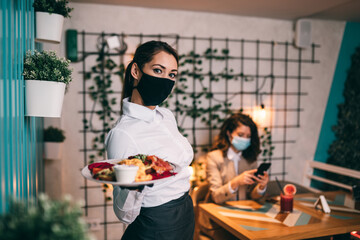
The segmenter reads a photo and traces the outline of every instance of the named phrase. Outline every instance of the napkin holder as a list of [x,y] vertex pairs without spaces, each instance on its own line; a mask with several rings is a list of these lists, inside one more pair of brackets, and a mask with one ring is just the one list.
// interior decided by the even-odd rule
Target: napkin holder
[[320,207],[324,213],[328,213],[327,214],[331,212],[331,210],[324,195],[320,195],[316,202],[314,204],[315,209],[318,209]]

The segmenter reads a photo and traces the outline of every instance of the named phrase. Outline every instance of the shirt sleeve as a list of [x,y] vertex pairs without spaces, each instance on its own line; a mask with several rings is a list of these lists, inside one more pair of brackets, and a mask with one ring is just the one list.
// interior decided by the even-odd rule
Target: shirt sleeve
[[257,190],[258,194],[263,195],[265,194],[267,187],[266,185],[265,188],[261,190],[260,187],[257,187]]
[[232,189],[231,184],[231,182],[228,183],[229,187],[229,190],[231,194],[235,194],[236,193],[238,189],[234,189],[236,190]]
[[[113,207],[115,214],[119,220],[129,225],[136,217],[139,214],[142,203],[144,196],[144,192],[132,191],[125,189],[121,188],[118,186],[114,186],[113,195]],[[131,137],[125,131],[115,128],[110,131],[106,138],[105,143],[107,154],[108,159],[124,159],[132,155],[137,154],[137,146]]]
[[124,131],[120,129],[115,128],[110,131],[106,138],[105,143],[107,155],[108,159],[124,159],[128,157],[133,155],[138,154],[138,149],[137,145],[131,136]]
[[114,200],[113,201],[113,207],[115,214],[118,218],[121,221],[127,224],[129,224],[133,222],[139,214],[141,209],[142,203],[144,197],[145,191],[140,192],[136,191],[131,191],[127,189],[120,188],[119,186],[114,186],[113,195]]

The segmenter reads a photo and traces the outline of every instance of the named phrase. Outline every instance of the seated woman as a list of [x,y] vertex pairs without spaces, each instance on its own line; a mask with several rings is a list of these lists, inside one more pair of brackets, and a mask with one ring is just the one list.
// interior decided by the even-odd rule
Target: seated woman
[[[233,115],[224,121],[219,134],[215,139],[212,149],[206,156],[206,170],[207,180],[209,184],[209,193],[206,202],[214,202],[220,204],[232,200],[258,199],[262,197],[265,193],[269,177],[265,171],[264,174],[257,177],[254,175],[257,170],[257,158],[260,153],[260,144],[257,127],[251,118],[247,115],[239,113]],[[211,220],[205,215],[200,212],[198,222],[200,231],[200,235],[205,235],[215,240],[225,239],[229,240],[236,239],[235,237]]]
[[259,199],[264,195],[269,178],[268,174],[264,171],[264,175],[258,175],[258,178],[254,175],[257,170],[257,158],[260,153],[260,144],[257,127],[251,118],[247,115],[241,113],[233,114],[233,115],[224,122],[218,135],[212,147],[212,151],[207,154],[207,168],[206,166],[207,179],[210,185],[211,200],[217,203],[223,203],[230,200]]

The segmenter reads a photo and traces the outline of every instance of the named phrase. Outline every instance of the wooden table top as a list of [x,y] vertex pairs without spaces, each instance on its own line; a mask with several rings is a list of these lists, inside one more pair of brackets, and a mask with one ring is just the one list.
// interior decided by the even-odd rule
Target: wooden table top
[[252,200],[234,201],[228,202],[223,205],[219,205],[212,203],[199,204],[199,209],[219,225],[240,239],[302,239],[342,234],[360,229],[360,212],[343,206],[346,200],[344,192],[330,192],[326,193],[322,193],[326,198],[330,207],[343,208],[346,210],[342,211],[332,209],[330,214],[325,214],[322,210],[313,208],[313,205],[319,194],[295,194],[294,210],[291,214],[279,213],[279,202],[267,202],[260,204]]

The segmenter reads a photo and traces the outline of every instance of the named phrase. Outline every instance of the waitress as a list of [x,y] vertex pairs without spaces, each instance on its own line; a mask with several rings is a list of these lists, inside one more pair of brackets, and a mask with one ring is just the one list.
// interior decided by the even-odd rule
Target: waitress
[[192,200],[188,193],[190,186],[189,178],[190,174],[188,167],[193,159],[193,150],[186,138],[182,136],[178,130],[176,121],[171,111],[158,106],[166,99],[171,92],[175,83],[178,72],[178,56],[175,50],[165,42],[157,41],[151,41],[138,46],[133,59],[126,68],[125,79],[123,90],[122,113],[120,118],[108,134],[105,142],[107,153],[109,159],[124,159],[137,154],[155,155],[175,165],[177,174],[151,186],[146,186],[142,189],[128,189],[114,186],[113,197],[113,205],[115,213],[122,222],[129,224],[121,240],[151,239],[158,240],[164,239],[169,240],[174,239],[189,240],[193,239],[194,227],[194,216]]

